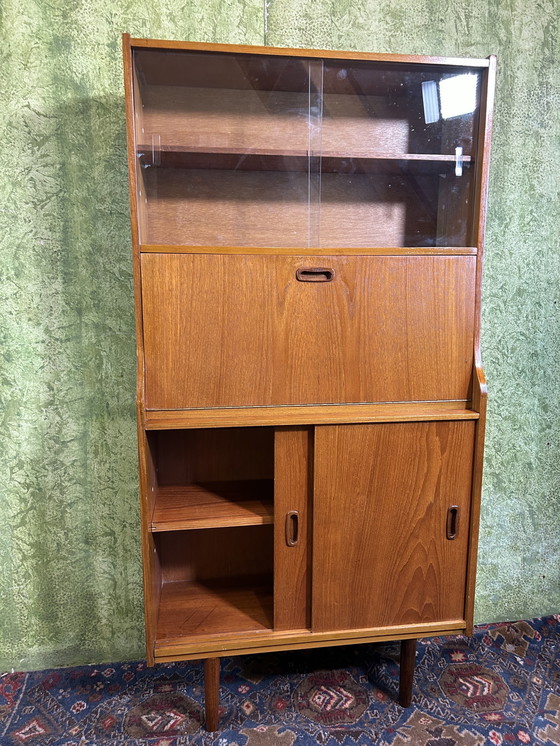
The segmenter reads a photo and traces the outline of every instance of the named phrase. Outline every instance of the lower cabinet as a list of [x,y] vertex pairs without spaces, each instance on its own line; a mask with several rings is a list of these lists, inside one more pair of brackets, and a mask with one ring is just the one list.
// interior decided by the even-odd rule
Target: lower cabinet
[[434,623],[446,628],[464,628],[475,421],[445,421],[285,427],[154,431],[147,433],[152,501],[148,533],[151,556],[150,568],[151,638],[155,660],[200,657],[206,652],[290,645],[299,632],[303,648],[307,639],[328,640],[329,633],[351,639],[363,630],[363,637],[396,628],[429,630]]
[[206,659],[207,728],[216,729],[218,721],[219,656],[401,638],[400,704],[410,703],[416,636],[465,632],[470,623],[466,603],[471,521],[471,497],[476,419],[284,427],[251,427],[143,431],[142,459],[146,613],[149,663],[198,658]]

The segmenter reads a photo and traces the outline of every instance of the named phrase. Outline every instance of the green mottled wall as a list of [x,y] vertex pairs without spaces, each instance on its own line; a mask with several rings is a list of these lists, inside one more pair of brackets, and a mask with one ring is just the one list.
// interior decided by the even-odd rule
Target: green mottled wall
[[263,0],[3,0],[0,46],[0,242],[1,246],[0,351],[0,668],[30,668],[143,657],[143,623],[138,525],[134,396],[134,342],[120,35],[125,29],[135,36],[444,55],[499,56],[499,79],[491,184],[483,315],[483,348],[491,392],[476,617],[479,622],[523,618],[560,611],[559,575],[560,398],[558,286],[560,281],[558,172],[560,132],[559,3],[552,0],[268,0],[267,27]]

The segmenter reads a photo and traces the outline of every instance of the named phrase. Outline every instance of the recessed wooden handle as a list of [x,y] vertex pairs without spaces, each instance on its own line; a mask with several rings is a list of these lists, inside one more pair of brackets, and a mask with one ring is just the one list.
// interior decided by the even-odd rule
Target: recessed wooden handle
[[299,511],[290,511],[286,514],[285,529],[286,544],[291,547],[296,546],[299,540]]
[[335,275],[334,269],[328,268],[301,268],[296,271],[296,279],[301,282],[329,282],[333,280]]
[[458,534],[459,520],[459,514],[460,510],[459,506],[451,506],[448,510],[447,517],[446,532],[446,536],[448,540],[454,540]]

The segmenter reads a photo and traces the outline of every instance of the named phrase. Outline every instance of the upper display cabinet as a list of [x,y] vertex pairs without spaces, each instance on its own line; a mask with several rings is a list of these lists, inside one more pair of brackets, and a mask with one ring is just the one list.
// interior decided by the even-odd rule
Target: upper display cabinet
[[133,96],[139,241],[142,246],[162,246],[347,250],[383,247],[467,247],[475,245],[474,210],[484,67],[487,59],[463,65],[361,59],[305,57],[219,51],[139,48],[133,49]]

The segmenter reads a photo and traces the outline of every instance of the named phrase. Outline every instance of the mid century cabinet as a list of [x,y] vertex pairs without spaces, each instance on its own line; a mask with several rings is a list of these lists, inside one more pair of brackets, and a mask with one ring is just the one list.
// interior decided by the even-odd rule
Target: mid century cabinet
[[470,632],[472,624],[486,393],[479,352],[480,290],[495,60],[422,57],[183,43],[124,38],[124,50],[138,351],[138,417],[148,663],[205,658],[207,728],[217,729],[219,656],[402,639],[400,702],[410,703],[416,637]]

